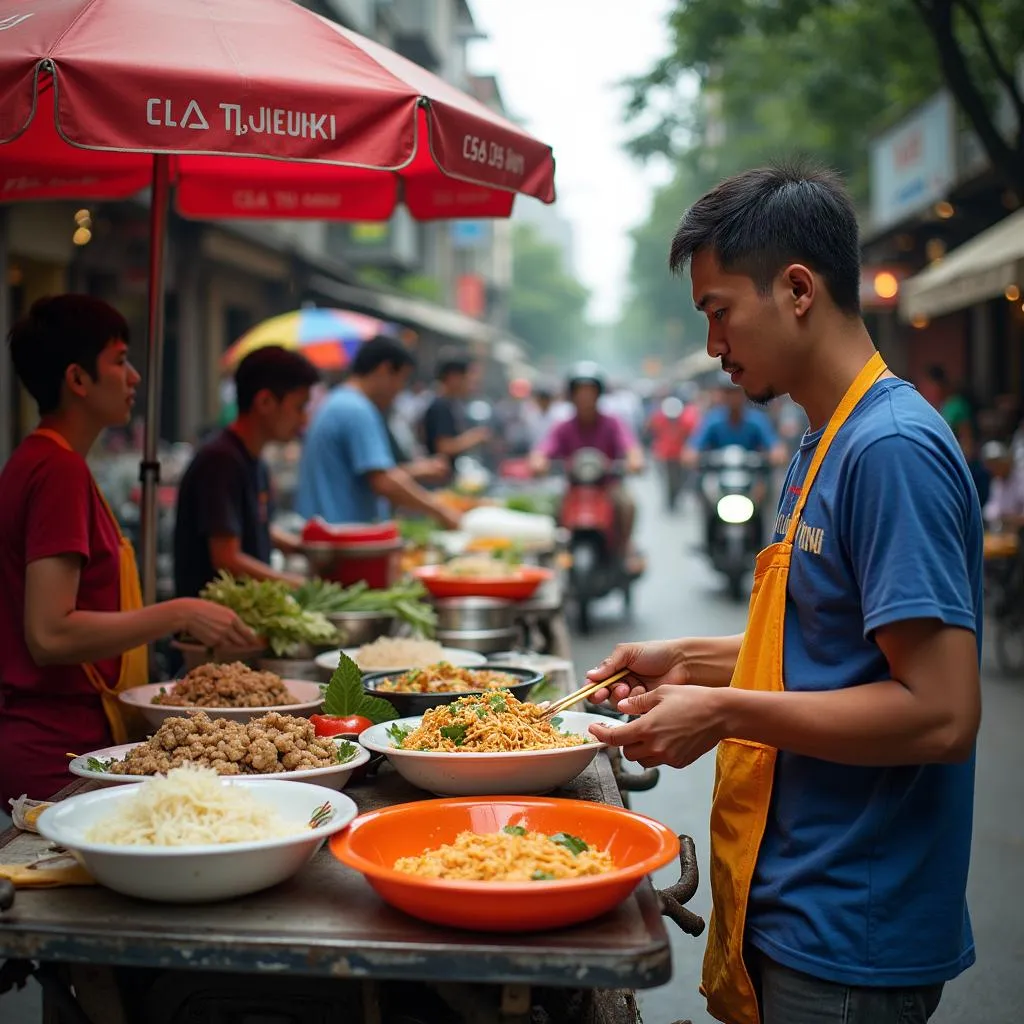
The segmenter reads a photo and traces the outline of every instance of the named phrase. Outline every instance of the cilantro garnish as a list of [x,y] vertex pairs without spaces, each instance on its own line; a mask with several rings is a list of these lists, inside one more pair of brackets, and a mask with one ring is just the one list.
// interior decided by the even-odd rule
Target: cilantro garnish
[[535,870],[531,876],[531,880],[537,881],[546,880],[554,880],[555,876],[554,874],[540,870]]
[[349,741],[342,741],[336,744],[337,748],[336,757],[338,763],[343,764],[349,761],[357,754],[357,746]]
[[442,737],[451,740],[457,746],[463,745],[469,726],[465,724],[455,724],[441,727],[439,732]]
[[492,710],[496,712],[507,712],[508,708],[505,698],[506,695],[503,691],[495,694],[490,695],[487,700]]
[[488,709],[481,706],[474,709],[478,719],[483,719],[488,713]]
[[395,747],[402,747],[404,741],[411,733],[414,730],[409,726],[394,724],[386,728],[386,733]]
[[561,725],[564,720],[561,716],[554,716],[550,721],[551,726],[557,729]]
[[93,757],[88,757],[86,763],[86,768],[91,771],[103,773],[108,771],[115,759],[112,758],[105,760]]
[[342,716],[361,715],[376,724],[398,718],[398,712],[390,702],[379,697],[366,695],[363,691],[362,674],[354,661],[345,654],[341,652],[338,666],[324,692],[323,699],[324,711],[330,715]]
[[503,833],[513,836],[526,836],[526,830],[523,826],[509,825],[505,825],[502,830]]
[[549,836],[551,841],[566,848],[572,853],[577,856],[581,853],[589,850],[588,844],[580,838],[563,832]]

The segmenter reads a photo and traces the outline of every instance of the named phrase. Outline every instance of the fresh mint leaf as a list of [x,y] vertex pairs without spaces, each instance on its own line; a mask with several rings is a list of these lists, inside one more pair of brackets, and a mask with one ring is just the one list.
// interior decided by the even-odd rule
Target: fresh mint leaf
[[346,763],[356,756],[357,750],[356,745],[349,741],[342,741],[337,744],[336,760],[340,764]]
[[580,838],[563,832],[549,836],[551,841],[566,848],[576,856],[583,852],[590,850],[588,844]]
[[554,880],[555,876],[554,874],[540,870],[535,870],[531,876],[531,880],[537,881],[546,880]]
[[327,714],[343,717],[353,715],[361,715],[376,724],[396,719],[400,716],[393,705],[383,698],[366,695],[363,691],[362,674],[355,662],[341,651],[338,668],[334,672],[324,694],[323,705]]
[[391,739],[393,746],[401,748],[405,739],[410,735],[413,730],[410,726],[404,726],[395,724],[390,726],[386,729],[387,736]]
[[513,836],[525,836],[527,831],[524,826],[509,825],[505,825],[502,830],[503,833]]
[[465,724],[455,724],[441,727],[439,732],[442,737],[451,740],[457,746],[463,745],[469,727]]

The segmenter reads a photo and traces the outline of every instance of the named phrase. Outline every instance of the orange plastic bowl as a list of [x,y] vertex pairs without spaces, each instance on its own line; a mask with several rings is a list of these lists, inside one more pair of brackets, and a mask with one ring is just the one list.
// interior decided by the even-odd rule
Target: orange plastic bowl
[[533,566],[520,566],[516,577],[506,578],[471,578],[446,575],[444,565],[430,565],[414,570],[413,576],[421,581],[431,595],[438,598],[477,596],[498,598],[513,601],[527,600],[533,595],[540,585],[553,577],[553,572],[549,569]]
[[[342,862],[360,872],[385,901],[415,917],[440,925],[480,931],[519,932],[558,928],[589,920],[613,909],[629,896],[643,877],[678,857],[679,841],[672,831],[657,821],[631,811],[599,803],[543,797],[481,798],[470,797],[428,800],[398,805],[363,815],[329,843],[332,853]],[[416,855],[451,842],[462,832],[495,833],[508,824],[550,834],[563,831],[583,838],[590,846],[610,852],[617,868],[605,874],[561,881],[527,882],[472,882],[437,880],[396,871],[393,866],[399,857]]]

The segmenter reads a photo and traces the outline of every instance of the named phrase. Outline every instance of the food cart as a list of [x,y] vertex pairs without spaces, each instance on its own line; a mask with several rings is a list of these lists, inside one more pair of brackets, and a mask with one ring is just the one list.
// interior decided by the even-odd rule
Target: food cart
[[[199,1024],[228,1021],[315,1022],[342,1019],[368,1024],[524,1024],[538,1020],[561,1024],[636,1024],[635,991],[667,983],[673,971],[663,914],[692,935],[700,935],[704,922],[684,907],[698,886],[693,842],[682,836],[681,878],[671,889],[658,893],[647,879],[614,912],[580,925],[551,932],[516,935],[474,933],[424,924],[383,903],[357,873],[339,863],[326,849],[289,881],[270,890],[226,902],[183,906],[143,902],[97,887],[7,890],[0,914],[0,992],[33,974],[44,989],[44,1020],[49,1024]],[[362,811],[427,798],[384,764],[377,774],[345,789]],[[601,752],[588,769],[555,796],[620,805],[620,797],[609,759]],[[47,843],[38,836],[12,829],[0,838],[0,863],[22,863],[47,854]],[[94,784],[77,782],[58,795],[62,799]]]

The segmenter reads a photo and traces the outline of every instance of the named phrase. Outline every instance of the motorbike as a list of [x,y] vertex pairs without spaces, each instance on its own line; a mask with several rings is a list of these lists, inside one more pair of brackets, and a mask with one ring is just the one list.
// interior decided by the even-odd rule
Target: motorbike
[[616,590],[621,590],[627,611],[631,609],[633,583],[641,574],[627,565],[625,545],[621,536],[613,489],[624,473],[625,463],[609,460],[599,449],[583,448],[564,463],[567,476],[567,487],[562,500],[558,524],[570,532],[569,547],[572,561],[569,577],[570,592],[576,606],[578,629],[585,634],[591,631],[591,603]]
[[768,460],[764,455],[733,445],[702,454],[700,488],[705,509],[705,537],[706,551],[715,570],[726,577],[730,598],[741,601],[746,593],[744,584],[764,541],[764,520],[763,507],[767,488]]

